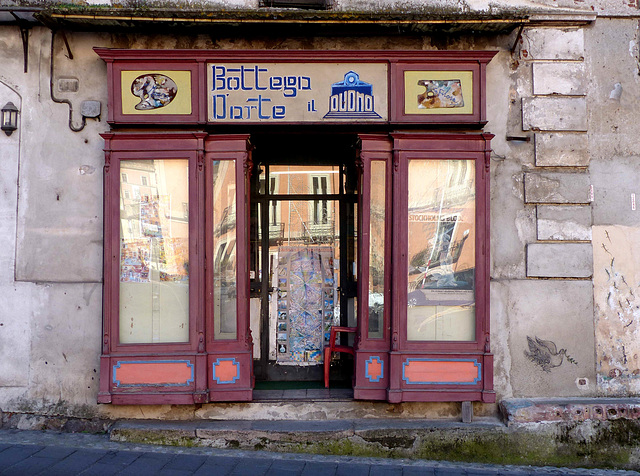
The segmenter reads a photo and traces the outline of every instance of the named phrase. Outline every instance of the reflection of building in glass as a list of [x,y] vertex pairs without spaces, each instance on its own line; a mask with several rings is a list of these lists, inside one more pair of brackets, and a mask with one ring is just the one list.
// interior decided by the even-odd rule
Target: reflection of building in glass
[[187,209],[182,205],[188,202],[188,169],[186,160],[123,160],[120,164],[120,322],[127,325],[120,325],[120,341],[124,343],[177,342],[188,340],[189,227]]
[[188,202],[188,187],[181,186],[169,178],[175,175],[185,174],[184,163],[177,164],[173,161],[129,161],[121,162],[121,236],[123,241],[142,238],[156,238],[150,244],[152,248],[151,266],[159,272],[158,279],[165,281],[188,280],[188,209],[182,205]]
[[213,244],[214,316],[216,337],[223,338],[234,338],[236,334],[237,297],[236,284],[237,253],[236,244],[236,220],[237,216],[236,203],[235,161],[214,161],[212,194],[213,198]]
[[[472,162],[461,160],[426,162],[411,162],[409,217],[409,261],[410,289],[440,287],[473,288],[475,257],[475,180]],[[412,173],[421,179],[411,182]]]
[[[320,197],[315,198],[310,196],[308,200],[273,200],[269,205],[269,234],[275,244],[288,243],[324,244],[337,242],[338,201]],[[340,166],[269,166],[269,194],[274,196],[285,195],[330,195],[339,193]],[[264,190],[264,179],[262,179],[261,190]]]
[[470,341],[475,339],[475,178],[473,162],[464,160],[412,160],[409,164],[408,243],[409,247],[408,270],[407,323],[409,340]]

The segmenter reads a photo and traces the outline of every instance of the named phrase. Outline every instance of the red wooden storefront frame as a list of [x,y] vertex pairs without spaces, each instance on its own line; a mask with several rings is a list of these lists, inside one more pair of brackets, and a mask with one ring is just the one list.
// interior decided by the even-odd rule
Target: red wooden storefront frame
[[[206,270],[212,270],[206,273],[206,327],[208,331],[204,337],[206,342],[209,401],[227,401],[231,400],[244,401],[252,399],[253,378],[252,369],[252,354],[253,344],[249,328],[249,296],[250,292],[249,273],[249,210],[248,183],[251,166],[249,135],[223,135],[221,136],[209,136],[205,141],[204,157],[206,174],[205,213],[205,242]],[[236,218],[237,300],[237,334],[235,339],[225,340],[214,339],[213,292],[214,263],[213,238],[213,191],[212,161],[233,160],[235,164],[236,196]]]
[[[493,390],[493,356],[490,350],[489,263],[489,170],[491,134],[437,133],[399,133],[392,134],[394,142],[394,166],[393,185],[394,193],[393,216],[394,241],[393,252],[393,281],[392,285],[393,309],[390,361],[391,375],[387,398],[390,402],[411,401],[472,401],[495,402],[495,394]],[[431,160],[446,160],[465,159],[475,161],[476,185],[476,264],[475,273],[476,325],[474,341],[463,342],[411,341],[407,339],[407,289],[408,197],[407,193],[408,163],[410,159]],[[440,380],[425,382],[411,378],[406,372],[412,367],[421,367],[420,372],[434,373],[444,377]],[[472,380],[467,379],[470,365],[478,372]]]
[[[490,351],[489,324],[489,163],[491,134],[473,133],[445,133],[399,132],[388,135],[360,135],[361,143],[360,159],[362,163],[360,230],[358,248],[360,252],[359,292],[358,339],[354,393],[356,399],[387,400],[391,402],[410,401],[473,401],[494,402],[493,381],[493,356]],[[468,342],[411,341],[407,339],[406,305],[407,301],[407,166],[410,159],[445,160],[467,159],[475,161],[476,195],[476,319],[475,340]],[[368,290],[369,243],[371,163],[376,160],[386,163],[386,194],[384,316],[384,332],[382,340],[367,337],[369,315]],[[421,383],[415,376],[421,372],[434,375],[439,380]]]
[[[251,169],[250,134],[214,134],[203,127],[207,120],[206,66],[208,61],[331,62],[387,62],[389,78],[389,122],[371,127],[376,133],[364,133],[358,125],[341,126],[360,137],[360,178],[358,230],[358,329],[355,360],[354,399],[405,401],[496,401],[493,389],[493,357],[489,348],[489,159],[491,135],[476,131],[486,122],[484,87],[487,63],[496,52],[298,51],[196,51],[118,50],[95,49],[106,62],[109,76],[109,121],[116,130],[102,135],[105,141],[104,195],[105,199],[104,321],[99,402],[119,404],[188,404],[221,401],[247,401],[253,398],[252,340],[249,328],[249,176]],[[187,159],[189,164],[189,234],[190,238],[189,325],[188,343],[126,344],[119,343],[119,163],[126,160]],[[407,294],[407,217],[407,164],[409,159],[468,159],[476,162],[476,339],[472,342],[416,342],[407,340],[406,306]],[[212,161],[235,160],[238,247],[237,260],[237,335],[233,340],[214,339],[213,304],[212,199]],[[123,116],[119,97],[121,72],[132,68],[158,71],[187,70],[191,72],[191,114],[180,116],[160,115]],[[402,108],[404,71],[413,69],[473,71],[473,115],[406,115]],[[368,287],[371,163],[380,160],[385,164],[385,258],[383,332],[380,338],[368,337]],[[431,123],[466,125],[470,132],[429,132],[424,129]],[[201,132],[167,131],[163,125],[172,123],[186,129],[200,123]],[[151,132],[134,132],[117,129],[136,123],[152,128]],[[403,131],[403,124],[419,125],[423,130]],[[430,382],[420,381],[422,375],[436,375]],[[388,132],[395,126],[399,132]]]
[[[238,253],[237,338],[232,340],[216,341],[205,329],[213,329],[212,274],[205,271],[213,268],[213,256],[206,251],[211,248],[212,232],[204,224],[211,223],[212,197],[205,192],[211,189],[211,168],[207,164],[214,160],[234,160],[236,165],[236,203],[240,204],[238,216],[238,241],[248,243],[248,202],[245,198],[250,156],[248,135],[234,135],[209,137],[203,132],[147,133],[128,132],[102,134],[105,141],[104,189],[105,203],[104,225],[105,235],[103,333],[99,403],[144,404],[185,404],[221,400],[250,400],[252,384],[251,337],[248,331],[248,303],[249,289],[247,253]],[[119,342],[119,310],[120,164],[123,160],[156,160],[187,159],[189,164],[189,302],[189,340],[184,343],[125,344]],[[226,376],[213,381],[214,364]],[[238,373],[230,376],[231,369]]]

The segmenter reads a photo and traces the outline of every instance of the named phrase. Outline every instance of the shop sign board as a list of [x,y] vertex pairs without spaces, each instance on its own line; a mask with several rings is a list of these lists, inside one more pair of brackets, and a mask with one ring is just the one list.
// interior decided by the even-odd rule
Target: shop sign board
[[262,123],[295,122],[384,122],[388,120],[388,80],[387,63],[269,63],[247,62],[242,63],[220,62],[207,63],[208,123],[235,123],[258,122]]

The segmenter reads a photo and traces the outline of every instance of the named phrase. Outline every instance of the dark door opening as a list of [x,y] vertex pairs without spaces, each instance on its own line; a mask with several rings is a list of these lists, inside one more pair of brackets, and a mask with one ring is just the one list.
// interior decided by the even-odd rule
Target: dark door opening
[[[319,386],[323,379],[323,347],[328,344],[331,326],[356,326],[357,186],[356,154],[353,136],[252,136],[255,147],[250,199],[251,207],[251,329],[254,345],[254,374],[260,388],[266,382],[291,382],[301,382],[299,388]],[[334,354],[331,364],[331,385],[351,385],[354,361],[350,355]],[[342,345],[353,345],[354,335],[340,336]]]

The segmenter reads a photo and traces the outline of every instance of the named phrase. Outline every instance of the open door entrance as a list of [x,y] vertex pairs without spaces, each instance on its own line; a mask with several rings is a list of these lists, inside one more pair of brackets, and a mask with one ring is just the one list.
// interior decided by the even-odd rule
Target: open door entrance
[[[251,137],[255,147],[250,199],[251,207],[251,329],[254,345],[254,371],[257,389],[288,388],[310,388],[323,386],[324,364],[323,348],[329,341],[331,326],[356,326],[356,309],[357,173],[355,162],[354,138],[344,136],[263,136]],[[351,386],[354,366],[352,355],[334,354],[331,367],[332,386]],[[355,334],[340,336],[342,345],[354,345]]]

